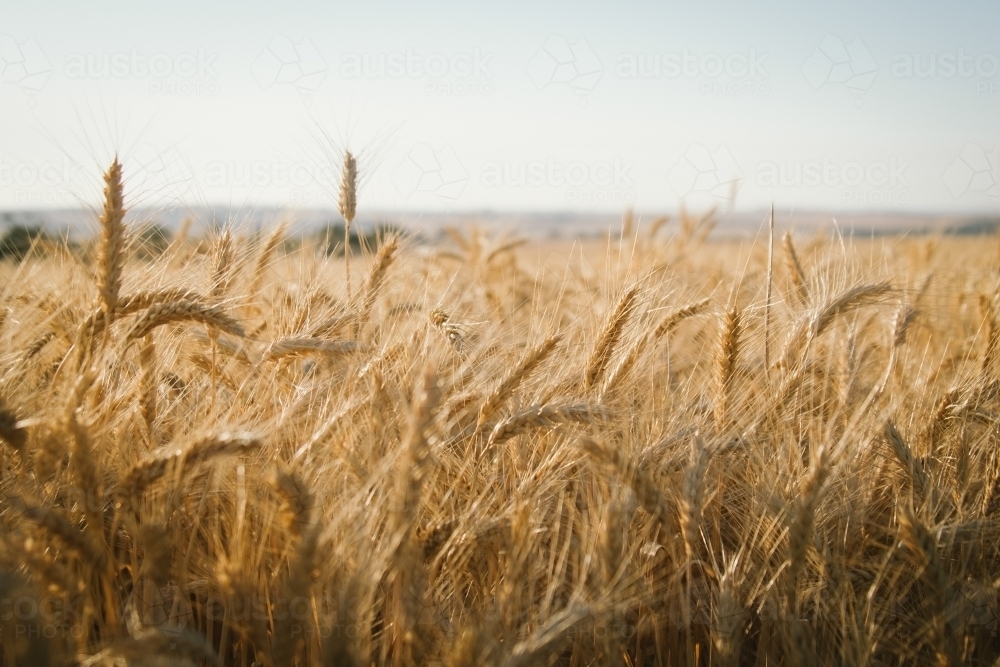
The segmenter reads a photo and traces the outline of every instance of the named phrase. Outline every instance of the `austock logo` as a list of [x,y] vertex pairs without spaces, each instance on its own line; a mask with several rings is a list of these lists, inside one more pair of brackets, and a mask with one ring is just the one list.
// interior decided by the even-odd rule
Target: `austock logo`
[[423,142],[415,145],[393,171],[391,178],[399,194],[407,199],[418,196],[430,197],[440,202],[454,202],[459,198],[469,179],[469,174],[450,145],[444,145],[438,150]]
[[214,67],[218,54],[201,48],[194,51],[171,53],[162,52],[146,53],[136,48],[127,51],[92,53],[70,53],[66,59],[62,73],[69,79],[123,79],[150,80],[149,89],[150,94],[186,96],[195,95],[218,95],[220,91],[219,77]]
[[68,158],[50,161],[9,161],[0,157],[0,187],[13,194],[13,203],[20,205],[79,205],[81,189],[85,181],[84,170],[80,164]]
[[860,37],[856,36],[850,43],[846,43],[839,37],[828,34],[802,66],[802,72],[811,86],[815,90],[828,85],[842,85],[858,98],[855,103],[860,106],[862,102],[860,98],[871,86],[877,75],[879,67]]
[[309,160],[291,161],[276,156],[266,159],[237,161],[231,160],[214,160],[205,164],[199,169],[200,181],[205,187],[234,189],[246,191],[267,191],[273,196],[281,197],[286,204],[295,206],[312,205],[332,206],[338,204],[340,177],[339,169],[324,163],[317,163]]
[[744,52],[721,53],[709,52],[697,52],[685,48],[679,51],[660,53],[630,52],[618,54],[615,66],[615,76],[621,79],[655,79],[678,80],[683,79],[699,81],[699,90],[704,95],[735,96],[763,96],[771,91],[765,64],[769,53],[758,53],[753,47]]
[[50,63],[34,38],[30,37],[22,41],[8,35],[0,35],[0,82],[16,85],[26,92],[31,93],[38,93],[47,82],[52,70]]
[[312,41],[307,36],[297,43],[285,36],[279,35],[273,38],[252,63],[251,73],[261,88],[266,89],[276,85],[283,84],[292,86],[302,93],[307,94],[315,93],[323,82],[328,69],[325,61]]
[[603,71],[603,65],[585,38],[581,37],[574,43],[570,43],[566,38],[558,35],[551,35],[543,46],[530,60],[526,69],[528,75],[539,91],[551,85],[565,85],[578,94],[584,95],[592,91],[597,84]]
[[976,76],[986,79],[994,78],[1000,70],[1000,60],[994,53],[966,54],[965,50],[960,48],[956,52],[932,53],[897,53],[892,58],[890,73],[894,78],[916,78],[920,79],[935,78],[971,78]]
[[196,172],[188,156],[175,146],[161,147],[148,142],[142,142],[136,148],[131,157],[134,165],[130,178],[135,184],[135,189],[142,192],[155,193],[169,193],[170,197],[182,200],[189,196],[197,196]]
[[483,163],[480,172],[480,185],[489,188],[548,188],[565,190],[567,204],[606,204],[611,203],[632,204],[635,199],[634,182],[630,173],[635,163],[625,161],[619,156],[606,160],[587,161],[577,160],[565,162],[550,156],[543,160],[515,161],[488,161]]
[[965,79],[975,84],[975,94],[991,96],[1000,93],[1000,86],[996,80],[997,75],[1000,71],[1000,58],[994,53],[967,53],[965,49],[959,48],[953,52],[925,53],[898,53],[892,56],[890,74],[895,79]]
[[689,146],[681,157],[673,164],[668,173],[668,182],[676,194],[683,199],[694,196],[708,197],[715,203],[726,207],[731,206],[743,179],[743,174],[727,147],[723,145],[713,150],[701,144],[696,143]]
[[839,189],[842,203],[865,204],[908,204],[911,200],[910,182],[907,176],[909,163],[894,156],[888,159],[864,162],[854,160],[839,162],[825,155],[822,159],[799,161],[765,161],[758,164],[754,177],[755,184],[762,188],[816,188]]
[[346,53],[340,59],[339,75],[344,78],[401,79],[407,78],[425,80],[425,90],[427,94],[451,96],[480,95],[492,95],[495,89],[492,62],[494,54],[477,49],[450,53],[423,53],[410,48],[403,51],[384,53]]
[[954,198],[979,195],[987,198],[996,204],[1000,196],[1000,150],[996,147],[989,151],[982,146],[969,142],[948,166],[943,175],[943,181]]

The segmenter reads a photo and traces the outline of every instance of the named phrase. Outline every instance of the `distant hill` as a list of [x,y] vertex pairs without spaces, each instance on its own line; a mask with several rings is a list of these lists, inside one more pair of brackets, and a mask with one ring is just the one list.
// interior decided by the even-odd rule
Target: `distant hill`
[[[433,236],[448,226],[459,227],[478,226],[488,229],[503,229],[534,238],[564,238],[598,236],[621,229],[622,214],[593,214],[577,212],[515,212],[487,211],[459,213],[377,211],[359,213],[356,224],[366,228],[379,224],[388,224],[408,230]],[[776,228],[792,228],[804,234],[839,228],[845,235],[865,236],[908,233],[913,234],[941,233],[962,235],[995,233],[1000,225],[1000,218],[958,215],[808,211],[790,213],[778,211],[776,215]],[[309,233],[341,220],[337,211],[318,209],[291,210],[264,208],[247,211],[233,211],[220,207],[131,210],[128,219],[133,222],[154,222],[168,229],[176,229],[186,217],[194,217],[191,234],[199,234],[230,219],[235,227],[253,230],[266,228],[280,221],[289,221],[291,233]],[[71,237],[83,237],[96,233],[96,213],[83,209],[13,210],[0,212],[0,231],[18,225],[44,228],[50,232],[69,233]],[[766,228],[768,211],[739,211],[718,215],[713,237],[752,237]],[[634,221],[641,227],[664,213],[634,213]],[[676,225],[676,214],[667,211]]]

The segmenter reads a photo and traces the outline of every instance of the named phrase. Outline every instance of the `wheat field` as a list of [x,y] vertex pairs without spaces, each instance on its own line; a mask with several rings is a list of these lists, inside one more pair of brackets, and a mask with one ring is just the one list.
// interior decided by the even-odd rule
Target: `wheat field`
[[[203,239],[177,235],[163,253],[144,253],[127,213],[118,160],[107,171],[99,237],[79,248],[39,241],[22,261],[0,262],[0,665],[621,665],[990,665],[1000,656],[997,632],[1000,520],[999,246],[995,237],[848,238],[777,233],[742,242],[708,239],[711,216],[626,222],[603,240],[534,243],[475,230],[452,230],[443,244],[389,234],[350,259],[286,243],[282,227],[250,235],[227,229]],[[347,234],[357,201],[349,182],[342,201]]]

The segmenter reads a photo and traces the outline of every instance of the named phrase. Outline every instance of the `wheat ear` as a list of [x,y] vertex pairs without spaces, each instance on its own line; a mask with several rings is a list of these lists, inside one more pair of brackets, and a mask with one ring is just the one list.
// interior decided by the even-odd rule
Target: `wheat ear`
[[195,291],[179,288],[168,288],[168,289],[144,291],[120,297],[114,311],[110,313],[106,312],[102,306],[88,316],[80,325],[77,336],[78,345],[89,348],[100,337],[109,325],[122,318],[148,308],[155,304],[174,301],[199,301],[203,298]]
[[191,321],[200,322],[239,337],[244,337],[245,333],[242,327],[232,318],[226,314],[217,306],[209,306],[193,301],[182,300],[153,305],[137,320],[126,338],[130,340],[141,338],[157,327],[172,323],[184,321]]
[[[289,470],[278,469],[269,481],[273,489],[282,500],[281,511],[286,525],[297,540],[283,583],[283,593],[287,600],[308,600],[315,575],[317,550],[319,545],[320,527],[314,516],[313,494],[305,482],[295,473]],[[295,632],[295,623],[307,622],[307,619],[296,619],[286,616],[276,620],[271,657],[275,667],[293,664],[295,655],[303,645],[305,632]]]
[[311,522],[311,514],[313,510],[313,495],[308,486],[300,476],[290,469],[276,468],[268,481],[273,490],[281,500],[280,512],[285,526],[293,535],[301,537]]
[[961,394],[958,389],[953,388],[945,393],[939,400],[926,432],[926,437],[929,451],[933,451],[941,446],[941,442],[946,432],[950,422],[954,418],[957,402]]
[[937,664],[943,667],[956,667],[962,663],[957,640],[948,620],[946,611],[949,601],[949,587],[951,581],[938,554],[938,546],[937,539],[919,520],[911,508],[904,504],[897,513],[900,530],[901,541],[913,558],[922,579],[927,583],[931,593],[931,618],[927,621],[934,644],[933,648]]
[[157,403],[156,360],[154,337],[153,333],[144,336],[143,343],[139,353],[139,358],[141,370],[140,393],[141,412],[145,423],[151,448],[155,449],[158,445],[154,423],[156,419]]
[[383,240],[377,251],[364,288],[364,297],[358,321],[363,324],[368,318],[383,285],[387,271],[394,260],[398,249],[398,236],[394,234]]
[[808,303],[809,297],[806,275],[801,264],[793,242],[791,232],[784,234],[783,241],[783,245],[785,252],[786,264],[790,273],[795,291],[800,303],[804,304]]
[[283,221],[275,227],[266,238],[258,255],[255,267],[253,280],[248,293],[253,297],[257,297],[262,289],[267,272],[268,267],[277,249],[283,242],[287,226]]
[[429,318],[432,324],[444,334],[448,341],[460,354],[464,352],[466,343],[461,331],[461,327],[452,321],[449,315],[437,307],[429,313]]
[[428,366],[421,376],[410,411],[406,435],[403,444],[404,458],[398,474],[399,478],[397,485],[400,493],[395,510],[398,530],[408,534],[416,517],[415,503],[419,502],[420,490],[423,482],[424,470],[433,440],[434,417],[441,399],[441,391],[438,385],[437,377],[432,367]]
[[95,542],[89,534],[78,529],[61,508],[33,500],[29,503],[22,497],[5,497],[4,502],[18,511],[26,518],[36,524],[46,529],[49,534],[58,539],[69,548],[81,555],[84,560],[100,569],[105,567],[107,552],[103,545]]
[[117,306],[121,283],[121,275],[124,263],[125,229],[124,220],[122,169],[117,156],[103,177],[105,183],[103,210],[99,218],[100,230],[100,241],[98,259],[98,287],[101,304],[106,312],[113,312]]
[[891,420],[885,423],[883,434],[897,460],[910,482],[917,500],[922,502],[929,490],[929,479],[922,466],[913,455],[912,451],[909,446],[899,433]]
[[[801,485],[800,495],[794,506],[795,510],[789,527],[788,548],[788,569],[786,583],[786,596],[789,613],[794,620],[800,616],[798,592],[800,575],[805,566],[808,548],[814,531],[815,515],[823,485],[829,473],[829,447],[823,442],[818,449],[808,472]],[[797,664],[816,664],[815,656],[802,624],[793,622],[788,628],[788,647]]]
[[717,428],[723,429],[728,415],[731,391],[739,354],[742,325],[742,319],[741,312],[734,306],[727,311],[721,322],[720,342],[716,357],[716,384],[715,419]]
[[[744,438],[753,435],[761,425],[771,418],[793,393],[802,379],[805,368],[805,356],[812,341],[826,330],[839,316],[863,305],[873,302],[891,290],[889,283],[876,283],[857,286],[846,290],[828,299],[823,306],[802,319],[787,340],[783,354],[775,364],[785,369],[776,390],[765,409],[761,410],[752,424],[743,431]],[[872,392],[869,398],[873,398],[876,394]],[[803,362],[796,365],[796,360]]]
[[720,578],[712,607],[712,618],[711,629],[712,641],[715,652],[714,657],[722,667],[735,667],[740,662],[740,631],[744,625],[745,610],[742,606],[736,586],[734,567],[741,559],[734,559]]
[[355,341],[342,341],[308,337],[290,337],[275,342],[267,350],[267,358],[276,359],[290,356],[307,355],[318,355],[337,356],[352,353],[360,348]]
[[189,470],[204,462],[218,457],[245,454],[260,446],[260,440],[253,434],[225,432],[196,440],[183,448],[171,447],[162,448],[145,457],[124,476],[118,488],[119,493],[135,501],[140,497],[145,490],[166,473],[171,465],[180,466],[176,477],[182,480],[185,470]]
[[700,437],[696,435],[691,441],[689,461],[685,469],[683,483],[683,492],[679,506],[679,523],[684,542],[685,554],[689,565],[697,559],[700,547],[700,525],[704,496],[704,480],[711,453]]
[[592,608],[577,604],[572,604],[551,616],[548,621],[530,636],[514,645],[509,655],[500,663],[502,667],[525,667],[532,665],[545,664],[549,659],[558,654],[558,649],[574,632],[578,632],[581,625],[593,617]]
[[426,641],[415,629],[423,606],[427,582],[422,567],[424,551],[415,538],[415,527],[421,502],[421,494],[435,437],[435,416],[442,396],[433,366],[428,365],[421,376],[414,394],[397,474],[395,505],[393,509],[394,526],[392,559],[393,567],[394,626],[398,627],[392,652],[398,657],[397,664],[421,664]]
[[667,314],[653,332],[653,338],[658,339],[671,332],[685,320],[690,317],[701,313],[712,299],[706,298],[694,303],[676,309]]
[[637,336],[619,360],[606,375],[606,377],[600,388],[599,396],[603,397],[611,392],[621,383],[638,360],[642,352],[646,347],[652,337],[649,335]]
[[27,430],[22,423],[17,420],[15,413],[3,406],[2,401],[0,401],[0,440],[5,442],[18,452],[23,454],[27,441]]
[[826,331],[838,317],[867,304],[873,303],[893,290],[888,282],[855,285],[829,298],[824,303],[801,320],[787,340],[783,354],[776,364],[789,368],[794,364],[796,357],[803,353],[812,341]]
[[554,404],[547,405],[536,405],[516,413],[510,417],[498,423],[491,433],[488,442],[489,447],[497,446],[512,438],[535,429],[553,427],[561,424],[582,423],[591,423],[605,411],[598,406],[583,404],[564,405]]
[[344,151],[338,204],[339,210],[345,222],[345,243],[344,247],[345,259],[345,271],[348,299],[351,299],[351,289],[349,265],[351,252],[350,239],[350,228],[356,213],[357,197],[357,167],[356,160],[350,151]]
[[665,528],[671,528],[676,524],[677,510],[676,505],[668,500],[650,476],[639,467],[629,465],[622,453],[616,448],[602,444],[590,438],[585,438],[580,441],[581,448],[599,462],[610,467],[627,482],[644,510],[655,518]]
[[584,376],[584,385],[589,388],[599,380],[610,359],[615,347],[623,332],[625,323],[635,307],[635,301],[639,288],[639,284],[635,284],[623,293],[609,317],[587,361]]
[[486,397],[479,410],[477,427],[482,427],[488,421],[524,380],[528,378],[534,371],[554,350],[561,338],[558,334],[550,337],[529,351],[514,368],[509,371]]
[[488,265],[494,260],[504,254],[509,253],[526,244],[528,240],[519,238],[517,239],[513,239],[494,247],[487,253],[483,259],[483,263]]
[[984,373],[989,372],[994,367],[1000,342],[1000,324],[997,317],[995,304],[993,298],[986,295],[980,295],[980,305],[986,324],[986,343],[983,354],[982,365],[982,369]]
[[651,241],[655,238],[659,231],[669,223],[671,219],[670,216],[664,215],[656,218],[651,222],[647,230],[647,238]]
[[215,300],[223,300],[229,292],[230,286],[234,251],[232,235],[228,227],[215,241],[213,249],[214,264],[211,294]]

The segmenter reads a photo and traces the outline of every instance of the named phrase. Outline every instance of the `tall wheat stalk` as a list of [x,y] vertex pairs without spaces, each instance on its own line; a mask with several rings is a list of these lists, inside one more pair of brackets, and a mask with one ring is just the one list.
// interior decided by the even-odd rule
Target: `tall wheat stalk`
[[339,210],[345,222],[344,252],[345,256],[345,273],[348,301],[352,298],[350,275],[350,257],[352,253],[350,239],[350,228],[356,214],[357,198],[357,180],[358,176],[356,159],[350,151],[344,151],[341,173],[341,179],[338,203]]

